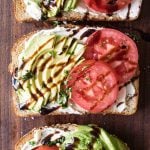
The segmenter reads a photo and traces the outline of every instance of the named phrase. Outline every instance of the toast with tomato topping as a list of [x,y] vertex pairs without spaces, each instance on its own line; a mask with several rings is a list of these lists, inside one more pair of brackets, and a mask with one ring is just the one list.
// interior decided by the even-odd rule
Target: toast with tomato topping
[[59,125],[61,124],[57,124],[49,127],[45,126],[46,127],[36,128],[32,130],[21,138],[16,144],[15,146],[15,150],[59,150],[70,149],[74,150],[79,149],[91,150],[89,149],[97,150],[97,149],[101,150],[105,148],[106,149],[111,150],[112,148],[118,150],[129,150],[129,149],[126,143],[125,143],[115,136],[110,134],[102,128],[101,128],[96,125],[83,125],[69,124],[65,124]]
[[16,18],[19,22],[23,22],[40,21],[40,20],[45,21],[56,21],[54,20],[61,21],[65,21],[63,20],[72,21],[90,20],[97,21],[116,21],[133,20],[137,19],[140,13],[142,2],[142,0],[116,0],[118,1],[108,0],[104,1],[104,0],[100,1],[92,0],[76,0],[72,1],[66,0],[68,1],[58,0],[57,1],[43,0],[14,0],[14,11]]
[[23,117],[41,115],[48,115],[76,114],[80,115],[92,113],[93,114],[107,114],[130,115],[136,112],[137,108],[139,91],[139,79],[138,56],[138,50],[134,41],[125,34],[117,30],[113,29],[87,26],[83,27],[78,26],[70,27],[62,27],[58,26],[52,29],[36,31],[24,36],[15,43],[12,49],[12,61],[9,66],[9,70],[12,75],[12,87],[13,85],[12,96],[16,114]]

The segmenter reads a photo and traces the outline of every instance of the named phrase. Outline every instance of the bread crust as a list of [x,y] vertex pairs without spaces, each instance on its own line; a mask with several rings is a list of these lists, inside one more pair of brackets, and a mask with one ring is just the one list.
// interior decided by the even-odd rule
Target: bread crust
[[15,150],[21,150],[21,148],[25,143],[26,142],[31,140],[34,136],[34,132],[35,128],[29,132],[25,135],[19,139],[15,145]]
[[[135,113],[137,110],[138,101],[139,95],[139,78],[137,78],[133,83],[136,90],[137,94],[136,96],[131,99],[133,100],[128,101],[127,104],[128,108],[121,112],[114,110],[112,110],[111,107],[110,107],[102,112],[98,113],[101,114],[105,115],[108,114],[127,115],[131,115]],[[14,45],[11,51],[12,61],[9,65],[9,71],[12,75],[15,69],[18,65],[17,63],[17,59],[21,51],[23,50],[25,41],[26,41],[34,34],[38,32],[39,31],[34,31],[36,32],[32,32],[26,35],[25,35],[19,39],[17,41]],[[12,92],[13,106],[15,112],[17,116],[24,117],[30,117],[37,116],[41,116],[41,114],[37,112],[33,112],[29,110],[20,110],[19,108],[18,101],[18,97],[14,89],[15,88],[12,88]],[[47,115],[66,115],[71,113],[63,112],[63,113],[59,111],[59,109]],[[82,116],[82,113],[81,114]]]

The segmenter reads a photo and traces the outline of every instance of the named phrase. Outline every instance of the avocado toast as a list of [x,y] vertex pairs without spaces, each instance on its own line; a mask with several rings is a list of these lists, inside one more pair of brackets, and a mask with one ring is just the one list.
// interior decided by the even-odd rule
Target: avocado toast
[[47,127],[35,128],[20,139],[15,146],[15,150],[29,150],[34,149],[39,150],[43,148],[47,149],[58,150],[77,150],[82,149],[87,150],[91,149],[96,150],[104,150],[102,149],[109,150],[129,150],[128,146],[115,136],[110,134],[103,129],[95,125],[85,125],[67,124],[63,124],[61,125],[58,124]]
[[[86,61],[83,55],[85,53],[87,45],[85,43],[88,37],[97,31],[104,29],[99,27],[81,27],[77,26],[68,28],[66,28],[59,26],[53,29],[37,31],[24,36],[16,42],[12,50],[12,62],[9,67],[9,69],[12,75],[12,83],[14,88],[13,93],[13,98],[14,106],[16,114],[23,117],[28,116],[42,115],[49,114],[78,114],[80,115],[90,113],[113,114],[130,115],[136,112],[138,101],[139,80],[138,75],[138,68],[136,68],[136,72],[132,78],[128,82],[127,80],[124,84],[120,84],[118,88],[118,82],[117,84],[116,91],[118,89],[117,93],[112,94],[118,96],[112,102],[108,102],[108,97],[106,101],[107,104],[103,110],[94,112],[89,110],[82,105],[90,106],[85,102],[80,105],[80,104],[73,100],[70,101],[72,90],[75,87],[66,87],[64,86],[67,82],[70,73],[72,69],[79,66]],[[90,82],[90,80],[86,78],[86,81]],[[115,82],[116,77],[112,78]],[[112,76],[115,76],[112,70]],[[108,66],[106,68],[110,69]],[[105,104],[100,104],[103,106]]]
[[[62,21],[66,20],[71,21],[77,21],[86,20],[101,21],[99,20],[106,21],[117,21],[130,20],[134,20],[138,18],[141,9],[142,1],[143,0],[120,0],[114,1],[110,0],[101,2],[105,4],[94,4],[99,2],[95,0],[72,0],[74,1],[66,0],[67,1],[61,0],[50,1],[48,0],[14,0],[14,12],[17,20],[21,22],[28,22],[40,20],[45,20],[49,21],[56,20]],[[99,7],[97,8],[93,7],[92,8],[91,3],[95,6]],[[107,8],[106,10],[104,9]]]

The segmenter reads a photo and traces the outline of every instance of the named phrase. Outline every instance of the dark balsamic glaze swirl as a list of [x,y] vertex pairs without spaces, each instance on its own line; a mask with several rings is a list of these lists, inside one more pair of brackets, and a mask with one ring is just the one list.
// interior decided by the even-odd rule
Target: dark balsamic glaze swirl
[[89,36],[97,30],[94,29],[89,29],[83,33],[80,38],[83,39],[84,37],[88,37]]
[[59,109],[60,106],[58,106],[56,107],[48,108],[42,107],[40,111],[41,116],[42,115],[46,115],[55,111],[58,109]]

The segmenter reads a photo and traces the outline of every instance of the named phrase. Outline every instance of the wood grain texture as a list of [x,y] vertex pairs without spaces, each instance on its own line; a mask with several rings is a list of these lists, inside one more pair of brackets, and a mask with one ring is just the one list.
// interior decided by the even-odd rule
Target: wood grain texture
[[[129,144],[132,150],[149,150],[150,148],[150,91],[149,93],[150,87],[150,43],[148,42],[142,41],[139,46],[140,50],[140,65],[141,69],[140,84],[140,91],[139,108],[136,114],[132,116],[105,116],[95,115],[77,116],[73,115],[67,116],[53,116],[30,118],[22,118],[16,117],[14,113],[12,108],[11,87],[11,77],[8,72],[8,65],[10,62],[10,50],[14,41],[18,38],[25,34],[43,27],[42,25],[37,23],[35,24],[20,24],[15,21],[13,13],[12,0],[0,0],[0,37],[0,107],[0,131],[0,150],[13,150],[16,142],[21,136],[29,131],[33,128],[45,125],[49,125],[57,123],[69,123],[67,122],[83,124],[91,123],[95,123],[105,128],[111,133],[116,135]],[[105,23],[99,23],[97,24],[109,26],[122,27],[138,29],[146,33],[150,33],[150,17],[149,13],[150,5],[150,0],[144,0],[141,14],[139,19],[133,22],[125,22]],[[150,41],[149,37],[146,38]]]

